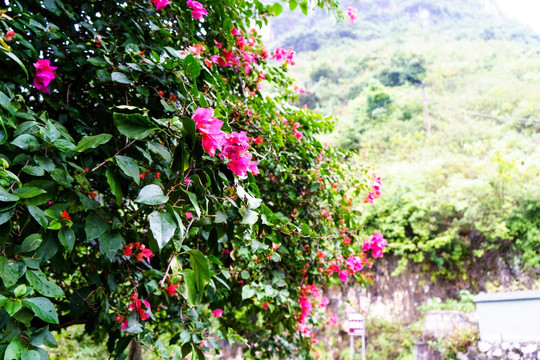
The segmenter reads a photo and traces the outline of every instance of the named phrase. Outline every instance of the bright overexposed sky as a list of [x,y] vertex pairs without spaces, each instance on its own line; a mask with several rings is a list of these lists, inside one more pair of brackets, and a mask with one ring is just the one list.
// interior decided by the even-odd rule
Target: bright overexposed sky
[[512,17],[532,27],[535,31],[540,33],[540,0],[497,0],[502,10],[510,17]]

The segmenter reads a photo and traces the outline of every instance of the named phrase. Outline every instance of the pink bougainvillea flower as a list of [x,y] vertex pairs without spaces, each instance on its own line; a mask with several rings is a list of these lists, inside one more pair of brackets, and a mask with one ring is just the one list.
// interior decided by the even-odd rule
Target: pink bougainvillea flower
[[121,328],[121,329],[125,331],[127,329],[128,325],[128,320],[126,319],[123,323],[122,321]]
[[348,7],[347,14],[350,20],[351,24],[355,24],[354,23],[358,18],[358,13],[357,9],[350,7]]
[[166,6],[171,4],[171,1],[169,0],[150,0],[150,2],[156,6],[156,11],[158,11],[166,7]]
[[16,34],[13,30],[9,30],[5,35],[6,42],[7,41],[11,41],[12,39]]
[[348,278],[348,274],[349,275],[347,270],[341,270],[338,275],[340,279],[342,282],[346,282]]
[[362,260],[360,257],[356,256],[350,256],[346,261],[346,265],[348,269],[352,272],[357,272],[362,270],[363,269]]
[[335,314],[331,314],[326,324],[329,325],[335,325],[333,326],[337,325],[337,323],[338,319],[337,314],[333,313]]
[[196,19],[200,19],[204,16],[208,15],[207,11],[201,3],[197,1],[188,0],[186,3],[192,10],[192,17]]
[[371,249],[373,258],[378,258],[383,257],[383,250],[388,244],[386,240],[379,231],[376,231],[373,236],[364,241],[362,249],[365,253]]
[[58,68],[56,67],[50,66],[50,60],[46,59],[40,59],[35,63],[33,65],[36,71],[36,74],[34,78],[34,86],[40,91],[49,95],[50,91],[47,87],[53,79],[55,79],[54,71]]
[[267,302],[263,302],[262,307],[263,310],[268,310],[269,308],[268,304]]
[[329,304],[330,300],[329,301],[328,297],[323,297],[321,300],[320,307],[325,307]]
[[244,156],[240,156],[232,155],[231,159],[227,164],[228,168],[235,174],[238,176],[243,177],[247,176],[247,171],[249,164],[249,160],[248,158]]
[[213,316],[217,318],[222,317],[223,313],[223,310],[221,309],[215,309],[213,312]]
[[192,215],[192,213],[190,212],[185,212],[186,219],[189,219],[187,220],[191,219]]
[[264,141],[262,137],[257,137],[256,139],[255,137],[254,143],[257,145],[261,145],[263,142]]

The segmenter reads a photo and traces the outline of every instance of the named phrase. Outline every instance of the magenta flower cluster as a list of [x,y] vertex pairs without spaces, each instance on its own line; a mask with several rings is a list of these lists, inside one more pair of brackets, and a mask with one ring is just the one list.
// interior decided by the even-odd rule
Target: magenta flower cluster
[[277,47],[272,55],[272,58],[281,63],[284,63],[292,65],[291,66],[295,65],[294,58],[296,54],[296,52],[292,50],[291,46],[288,50],[284,50],[283,48],[278,47],[278,49]]
[[213,109],[207,108],[198,108],[195,112],[192,117],[196,124],[196,128],[202,136],[202,146],[208,152],[210,156],[215,156],[217,151],[220,151],[219,157],[223,160],[228,159],[227,166],[233,173],[240,177],[246,177],[248,171],[255,175],[260,174],[257,167],[258,161],[252,161],[252,155],[249,151],[248,136],[242,130],[240,133],[234,132],[227,134],[221,130],[223,122],[213,116]]
[[156,11],[158,11],[166,7],[166,6],[171,4],[171,1],[169,0],[150,0],[150,2],[156,6]]
[[48,87],[50,83],[55,77],[54,71],[58,68],[50,65],[50,60],[46,59],[40,59],[35,63],[33,65],[35,69],[36,73],[34,79],[34,86],[40,91],[49,95],[50,91]]
[[204,16],[208,15],[207,11],[201,3],[197,1],[187,0],[187,4],[192,10],[192,17],[196,19],[200,19]]
[[387,241],[382,235],[379,231],[376,231],[373,236],[364,241],[363,248],[362,246],[363,251],[367,252],[371,249],[373,258],[379,258],[383,257],[383,252],[384,248],[388,245]]

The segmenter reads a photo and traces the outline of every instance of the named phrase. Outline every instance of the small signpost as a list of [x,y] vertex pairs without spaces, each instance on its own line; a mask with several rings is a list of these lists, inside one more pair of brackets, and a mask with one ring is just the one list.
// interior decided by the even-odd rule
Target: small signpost
[[348,330],[350,337],[350,359],[353,360],[354,358],[354,336],[362,336],[362,360],[365,360],[365,329],[364,318],[362,314],[354,312],[350,312],[347,317],[348,325],[347,323]]

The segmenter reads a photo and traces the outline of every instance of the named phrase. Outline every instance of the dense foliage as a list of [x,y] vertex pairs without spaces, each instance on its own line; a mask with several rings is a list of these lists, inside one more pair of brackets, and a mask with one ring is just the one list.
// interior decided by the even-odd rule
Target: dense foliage
[[[5,2],[0,18],[2,36],[0,58],[0,158],[0,220],[2,253],[0,257],[0,351],[6,359],[47,359],[46,347],[55,347],[53,331],[84,323],[86,333],[105,343],[113,356],[121,358],[140,345],[158,356],[203,358],[205,352],[218,352],[222,340],[245,343],[245,357],[311,358],[316,341],[311,327],[325,320],[323,288],[333,282],[347,281],[349,275],[365,285],[372,280],[363,271],[386,245],[382,235],[360,233],[357,205],[380,195],[380,181],[367,166],[346,164],[346,154],[322,145],[315,136],[331,130],[332,120],[292,104],[297,95],[286,71],[295,62],[292,49],[265,50],[255,28],[283,10],[280,4],[266,5],[259,1],[227,0],[198,2],[158,0],[112,1],[17,0]],[[290,0],[288,6],[307,12],[309,3]],[[318,5],[336,11],[337,2],[318,0]]]

